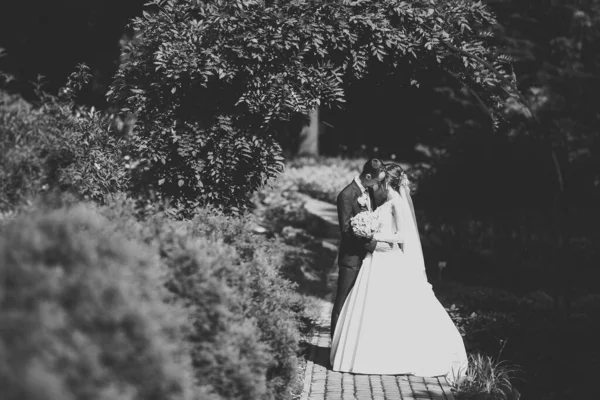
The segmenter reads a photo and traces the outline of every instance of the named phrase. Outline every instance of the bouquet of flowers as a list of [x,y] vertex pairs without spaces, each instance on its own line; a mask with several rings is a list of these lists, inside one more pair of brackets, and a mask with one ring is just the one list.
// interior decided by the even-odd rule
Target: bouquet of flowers
[[362,211],[349,220],[353,231],[355,235],[362,237],[368,238],[372,238],[375,233],[379,231],[381,224],[381,222],[377,213],[370,211]]

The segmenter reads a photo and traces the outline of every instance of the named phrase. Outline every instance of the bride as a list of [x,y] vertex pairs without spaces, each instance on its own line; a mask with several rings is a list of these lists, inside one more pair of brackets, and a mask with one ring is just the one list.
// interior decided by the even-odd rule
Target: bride
[[388,164],[386,168],[385,186],[387,190],[387,201],[376,209],[383,226],[374,238],[378,242],[375,251],[366,255],[356,281],[342,308],[332,339],[330,359],[333,370],[343,372],[385,375],[415,375],[424,377],[445,376],[450,383],[464,376],[467,366],[467,357],[462,337],[445,310],[436,297],[426,277],[422,250],[406,176],[398,164]]

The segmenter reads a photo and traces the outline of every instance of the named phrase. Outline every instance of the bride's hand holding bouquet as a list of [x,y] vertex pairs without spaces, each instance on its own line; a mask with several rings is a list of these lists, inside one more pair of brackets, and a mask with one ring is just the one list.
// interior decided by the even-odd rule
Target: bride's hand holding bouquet
[[399,232],[392,234],[384,234],[380,232],[381,224],[378,213],[371,211],[363,211],[352,217],[350,221],[353,233],[357,236],[380,242],[386,242],[392,245],[401,243],[404,241]]
[[370,211],[362,211],[351,218],[350,222],[352,229],[352,231],[356,236],[372,240],[374,236],[379,230],[381,226],[381,222],[377,213]]

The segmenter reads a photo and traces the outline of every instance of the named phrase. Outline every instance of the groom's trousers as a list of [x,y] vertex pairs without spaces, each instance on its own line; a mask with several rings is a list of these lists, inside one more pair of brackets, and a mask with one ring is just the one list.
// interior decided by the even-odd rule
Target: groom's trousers
[[333,306],[331,320],[330,335],[333,337],[338,319],[344,304],[351,290],[355,283],[361,266],[351,266],[339,265],[339,271],[336,297]]

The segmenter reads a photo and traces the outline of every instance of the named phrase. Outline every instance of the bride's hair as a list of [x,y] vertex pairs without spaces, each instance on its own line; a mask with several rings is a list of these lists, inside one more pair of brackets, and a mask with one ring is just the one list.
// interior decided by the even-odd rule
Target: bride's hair
[[390,163],[385,166],[386,173],[386,177],[385,179],[387,183],[394,191],[399,192],[400,190],[401,180],[404,173],[403,168],[399,165],[394,163]]

